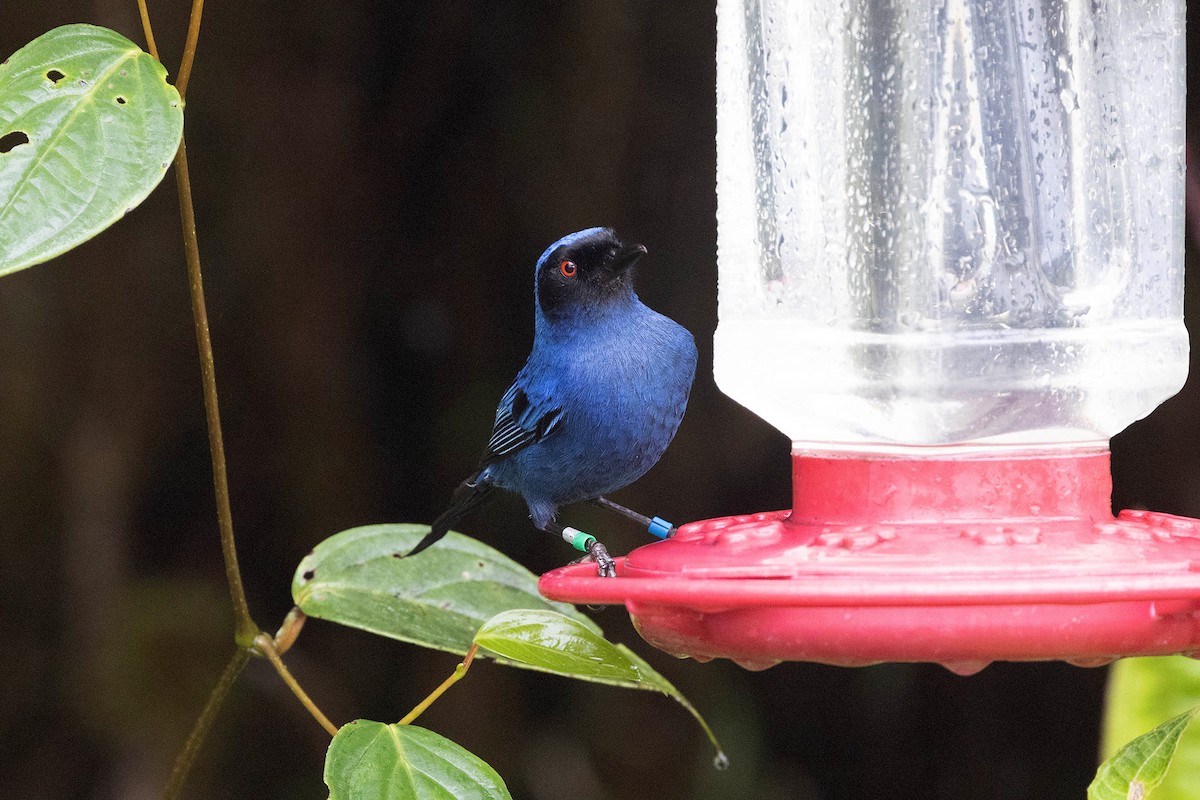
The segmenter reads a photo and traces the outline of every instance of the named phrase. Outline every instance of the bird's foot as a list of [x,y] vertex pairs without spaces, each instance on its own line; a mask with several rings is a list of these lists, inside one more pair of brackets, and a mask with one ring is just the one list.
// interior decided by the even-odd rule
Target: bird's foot
[[585,556],[570,563],[575,564],[589,561],[596,563],[599,577],[616,577],[615,563],[605,547],[595,539],[592,535],[569,526],[564,526],[552,521],[542,529],[561,537],[579,551],[586,553]]
[[597,567],[597,573],[599,577],[616,578],[615,562],[608,552],[605,546],[592,538],[587,547],[587,554],[580,558],[570,562],[572,565],[584,563],[595,563]]
[[598,541],[594,540],[588,548],[588,554],[585,559],[595,561],[597,568],[598,576],[602,577],[615,578],[617,575],[614,561],[608,552],[605,546]]

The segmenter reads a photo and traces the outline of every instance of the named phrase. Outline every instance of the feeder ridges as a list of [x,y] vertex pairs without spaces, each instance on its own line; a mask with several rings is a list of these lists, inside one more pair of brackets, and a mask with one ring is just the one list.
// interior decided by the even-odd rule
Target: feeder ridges
[[973,674],[993,661],[1061,660],[1081,666],[1097,666],[1125,656],[1200,652],[1200,520],[1142,511],[1109,512],[1109,451],[1096,448],[935,457],[861,457],[805,453],[793,457],[794,510],[708,520],[683,526],[674,538],[642,547],[618,562],[618,579],[599,579],[589,564],[566,567],[543,575],[540,586],[547,598],[577,603],[626,605],[640,634],[651,644],[673,654],[702,660],[729,658],[749,669],[762,669],[788,659],[857,667],[890,661],[939,663],[959,674]]

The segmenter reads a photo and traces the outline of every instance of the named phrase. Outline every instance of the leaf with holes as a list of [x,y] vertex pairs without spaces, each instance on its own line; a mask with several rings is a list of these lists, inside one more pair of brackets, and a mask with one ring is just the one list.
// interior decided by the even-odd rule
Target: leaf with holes
[[1200,710],[1198,706],[1163,723],[1151,731],[1132,740],[1101,765],[1087,792],[1087,800],[1141,800],[1163,781],[1184,730]]
[[715,764],[722,769],[727,761],[712,731],[697,710],[670,682],[625,646],[607,641],[599,631],[553,611],[529,609],[502,612],[482,626],[474,638],[481,649],[503,657],[513,664],[564,676],[622,687],[657,691],[673,698],[687,709],[708,736],[717,754]]
[[77,24],[56,28],[32,41],[0,65],[0,276],[48,260],[95,236],[140,203],[159,184],[179,145],[183,122],[182,102],[175,88],[166,82],[165,68],[128,39],[106,28]]
[[411,725],[390,724],[361,720],[344,725],[334,738],[327,753],[324,778],[329,790],[329,800],[400,800],[434,798],[449,800],[512,800],[503,780],[487,763],[455,743],[429,730]]
[[322,542],[299,565],[292,586],[294,602],[308,615],[421,645],[464,655],[480,625],[497,614],[513,608],[554,609],[570,616],[586,629],[598,629],[571,606],[547,601],[537,592],[537,577],[501,553],[469,537],[452,532],[434,546],[411,558],[402,558],[426,535],[430,526],[414,524],[384,524],[346,530]]

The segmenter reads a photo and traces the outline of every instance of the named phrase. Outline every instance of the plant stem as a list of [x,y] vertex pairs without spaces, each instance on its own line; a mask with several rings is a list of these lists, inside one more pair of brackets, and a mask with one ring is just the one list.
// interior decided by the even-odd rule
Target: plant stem
[[435,701],[446,691],[466,674],[472,662],[478,646],[473,643],[467,652],[462,663],[458,664],[452,674],[428,696],[403,718],[397,723],[404,725],[412,723]]
[[188,169],[185,139],[181,139],[175,163],[193,314],[199,353],[220,538],[236,621],[235,639],[241,647],[251,647],[261,631],[251,618],[237,560],[215,376],[215,367],[207,316],[194,211]]
[[[235,640],[243,647],[250,647],[260,631],[250,615],[237,559],[215,375],[215,366],[207,316],[195,217],[188,167],[185,138],[181,136],[180,145],[175,160],[176,180],[179,196],[192,307],[201,367],[202,380],[220,538],[227,577],[235,614]],[[176,85],[181,97],[185,95],[194,60],[204,0],[193,0],[186,43]]]
[[294,607],[287,615],[274,637],[274,646],[280,657],[287,652],[295,642],[299,635],[307,618],[304,612],[298,607]]
[[163,794],[163,800],[176,800],[188,776],[200,749],[215,719],[227,696],[250,657],[251,652],[244,648],[238,648],[227,665],[219,681],[212,691],[206,705],[197,720],[182,750],[178,755],[167,786]]
[[147,48],[150,55],[156,60],[160,60],[154,38],[147,5],[146,0],[137,0],[138,9],[144,33],[147,43]]
[[332,736],[337,735],[338,729],[316,705],[299,684],[287,668],[277,650],[273,638],[264,633],[260,633],[253,644],[269,660],[285,683],[309,712],[325,729]]
[[[253,652],[249,646],[258,630],[250,616],[236,558],[215,383],[215,373],[203,292],[195,217],[183,137],[175,159],[176,174],[194,317],[201,360],[201,367],[218,510],[218,520],[225,563],[236,619],[235,637],[240,644],[228,663],[177,758],[163,795],[163,800],[175,800],[179,795],[210,729],[226,698]],[[186,56],[187,75],[191,71],[203,0],[197,0],[193,5]],[[160,61],[146,0],[136,0],[149,54]],[[178,87],[182,99],[185,89]]]
[[186,98],[186,91],[190,78],[194,61],[203,9],[203,0],[193,0],[189,22],[189,26],[183,55],[176,83],[176,88],[182,98]]
[[[237,559],[228,487],[227,472],[215,378],[215,367],[204,294],[197,232],[187,159],[185,138],[181,137],[174,164],[175,168],[194,322],[201,366],[201,372],[220,538],[226,573],[235,615],[235,640],[241,648],[250,648],[260,631],[250,615]],[[182,100],[192,70],[203,8],[203,0],[193,0],[187,40],[176,86]],[[146,0],[137,0],[141,19],[150,54],[158,59]]]

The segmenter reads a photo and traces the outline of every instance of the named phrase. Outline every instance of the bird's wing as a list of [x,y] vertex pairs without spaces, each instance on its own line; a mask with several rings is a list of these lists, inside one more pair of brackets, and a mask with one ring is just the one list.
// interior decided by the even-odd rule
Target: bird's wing
[[544,439],[555,431],[562,421],[562,409],[550,393],[533,391],[522,379],[524,375],[519,375],[501,400],[497,410],[493,430],[480,466],[487,465]]

